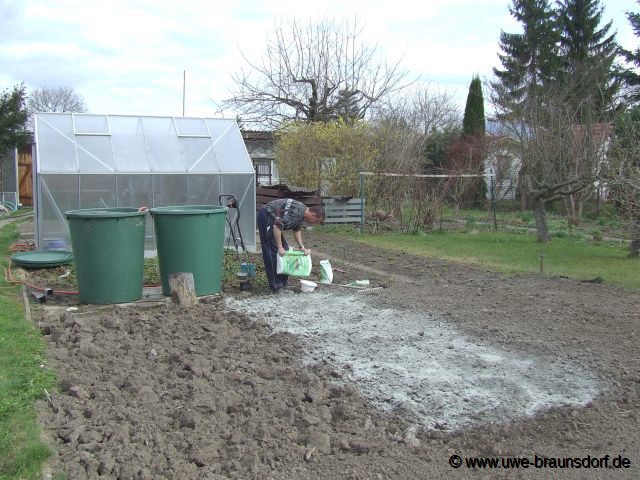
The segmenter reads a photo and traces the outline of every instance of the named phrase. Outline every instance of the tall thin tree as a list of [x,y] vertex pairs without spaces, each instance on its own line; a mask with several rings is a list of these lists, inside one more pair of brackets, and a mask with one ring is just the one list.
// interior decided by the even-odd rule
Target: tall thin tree
[[470,83],[463,120],[463,133],[466,135],[484,135],[485,131],[484,97],[483,98],[482,85],[479,76],[475,75]]
[[[452,160],[459,170],[466,170],[472,173],[482,174],[484,167],[486,145],[485,138],[485,126],[484,99],[480,77],[476,75],[472,78],[469,88],[463,120],[463,137],[457,145],[457,149],[452,150]],[[486,196],[486,184],[482,178],[478,177],[471,180],[457,179],[457,184],[465,194],[458,196],[456,206],[461,201],[472,201],[476,204],[480,204]]]

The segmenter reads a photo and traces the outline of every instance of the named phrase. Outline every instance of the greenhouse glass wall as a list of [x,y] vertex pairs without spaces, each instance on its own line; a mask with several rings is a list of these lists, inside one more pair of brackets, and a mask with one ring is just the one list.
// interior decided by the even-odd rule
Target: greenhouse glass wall
[[[239,200],[240,228],[247,248],[255,252],[255,173],[236,121],[231,119],[107,115],[64,113],[43,113],[35,116],[35,151],[34,186],[37,247],[42,250],[70,249],[70,237],[65,212],[77,209],[110,207],[155,207],[177,205],[219,205],[219,196],[233,194]],[[145,250],[156,250],[153,222],[149,216],[146,225]],[[227,227],[224,244],[234,246]],[[235,223],[236,211],[230,210],[230,220]]]

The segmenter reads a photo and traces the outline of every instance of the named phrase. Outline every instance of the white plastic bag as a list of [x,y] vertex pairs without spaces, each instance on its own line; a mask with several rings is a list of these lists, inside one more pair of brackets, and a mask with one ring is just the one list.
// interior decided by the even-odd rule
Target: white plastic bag
[[321,260],[319,263],[319,267],[320,271],[319,280],[321,284],[331,284],[333,280],[333,272],[332,267],[329,260]]

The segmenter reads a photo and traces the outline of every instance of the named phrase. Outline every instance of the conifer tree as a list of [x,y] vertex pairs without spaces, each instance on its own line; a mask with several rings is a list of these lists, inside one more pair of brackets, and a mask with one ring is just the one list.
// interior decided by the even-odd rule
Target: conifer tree
[[[632,51],[621,49],[621,53],[623,54],[627,61],[631,63],[632,68],[622,72],[622,78],[623,80],[629,88],[629,92],[627,96],[628,101],[633,104],[640,102],[640,47],[639,47]],[[636,13],[628,11],[626,14],[636,37],[640,37],[640,13]],[[640,5],[640,0],[638,0],[638,4]]]
[[513,33],[501,32],[499,42],[501,52],[499,56],[503,68],[494,68],[495,81],[491,83],[492,89],[492,100],[499,108],[498,117],[517,115],[524,102],[550,82],[557,68],[557,55],[556,48],[558,36],[554,21],[554,13],[547,0],[514,0],[508,11],[522,25],[523,33]]
[[463,133],[466,135],[484,135],[485,131],[484,101],[481,82],[479,76],[475,75],[470,84],[463,120]]
[[598,0],[558,0],[557,10],[560,39],[560,81],[568,96],[568,102],[573,105],[578,115],[577,121],[582,124],[585,120],[585,108],[591,115],[594,111],[598,118],[590,120],[602,121],[611,110],[620,86],[614,75],[614,62],[618,53],[618,46],[615,40],[615,33],[610,33],[612,22],[610,21],[601,27],[603,8]]
[[[484,162],[486,155],[484,101],[481,82],[479,76],[475,75],[470,84],[463,120],[463,137],[458,144],[459,155],[454,155],[458,167],[464,165],[464,169],[479,174],[484,171]],[[476,204],[481,204],[486,195],[486,184],[482,178],[475,178],[463,189],[468,191],[458,200],[472,201]]]

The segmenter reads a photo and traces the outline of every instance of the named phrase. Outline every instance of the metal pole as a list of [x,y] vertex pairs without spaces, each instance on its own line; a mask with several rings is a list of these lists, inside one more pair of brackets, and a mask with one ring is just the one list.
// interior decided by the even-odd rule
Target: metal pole
[[492,208],[493,213],[494,217],[494,229],[497,233],[497,226],[496,203],[496,199],[494,179],[493,169],[490,169],[490,192]]
[[360,235],[364,234],[365,212],[365,198],[364,177],[364,173],[360,171],[359,175],[360,197],[361,201],[360,222]]
[[184,118],[185,114],[185,103],[186,83],[186,70],[183,70],[183,102],[182,115]]

